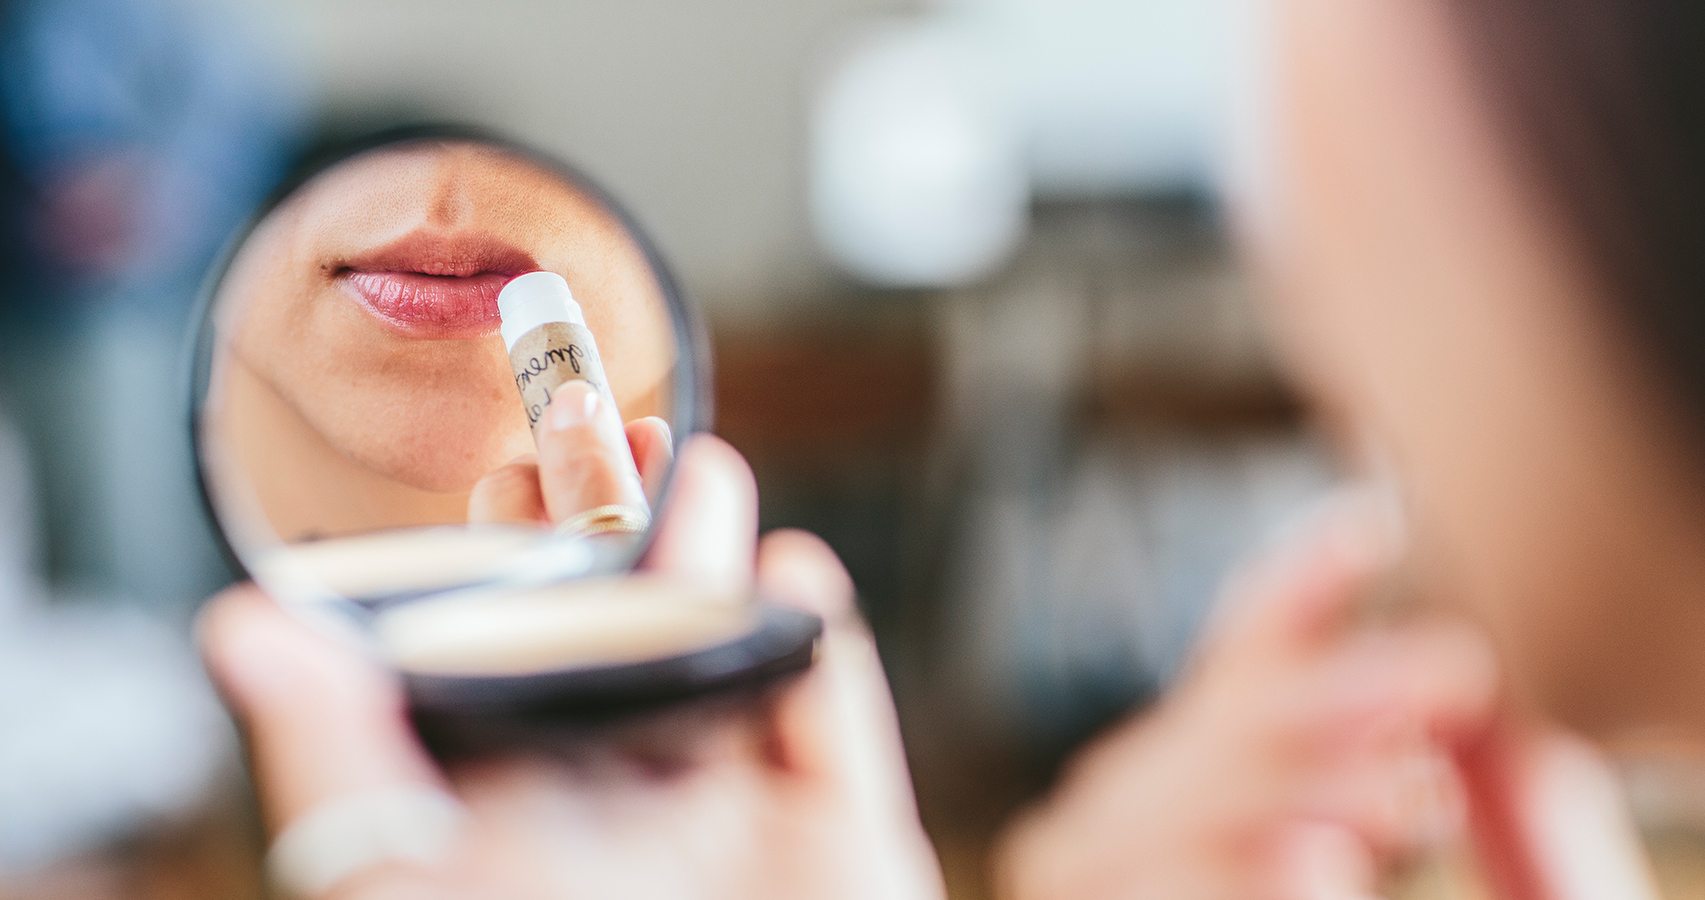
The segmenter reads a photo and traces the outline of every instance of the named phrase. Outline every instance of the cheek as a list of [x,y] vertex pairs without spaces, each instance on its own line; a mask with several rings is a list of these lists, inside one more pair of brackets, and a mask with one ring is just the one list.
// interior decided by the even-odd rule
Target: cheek
[[1357,447],[1371,445],[1386,456],[1408,491],[1419,499],[1419,537],[1448,547],[1457,564],[1470,560],[1460,549],[1489,544],[1481,528],[1529,527],[1514,520],[1508,491],[1521,483],[1499,470],[1522,416],[1493,387],[1511,382],[1508,362],[1520,349],[1503,339],[1513,324],[1488,315],[1499,293],[1488,288],[1507,253],[1494,246],[1505,221],[1468,109],[1472,103],[1454,91],[1446,54],[1429,30],[1400,19],[1396,5],[1297,1],[1280,5],[1270,116],[1273,123],[1251,249],[1265,280],[1264,309],[1279,359],[1297,385]]
[[1353,392],[1369,372],[1367,361],[1387,356],[1377,343],[1392,333],[1384,291],[1392,244],[1378,208],[1387,173],[1377,170],[1384,161],[1368,144],[1366,129],[1377,126],[1363,98],[1343,87],[1357,60],[1338,30],[1323,27],[1321,3],[1299,0],[1273,6],[1270,75],[1253,91],[1244,111],[1242,133],[1251,143],[1235,182],[1236,220],[1248,257],[1260,276],[1262,309],[1279,361],[1293,380],[1315,403],[1356,418],[1366,403]]
[[1485,622],[1501,646],[1510,677],[1535,705],[1596,728],[1627,714],[1625,698],[1650,694],[1667,679],[1677,613],[1640,607],[1638,579],[1649,576],[1653,540],[1673,529],[1654,528],[1652,517],[1676,504],[1664,473],[1684,469],[1659,446],[1638,366],[1607,338],[1594,282],[1503,149],[1499,132],[1440,23],[1426,19],[1427,4],[1296,0],[1284,4],[1268,185],[1256,256],[1271,285],[1266,308],[1282,360],[1309,395],[1387,456],[1411,503],[1417,570],[1440,600]]
[[1500,352],[1479,345],[1472,294],[1482,293],[1487,193],[1465,98],[1457,94],[1442,36],[1406,4],[1344,4],[1325,0],[1295,0],[1277,5],[1266,147],[1253,214],[1247,217],[1255,262],[1265,278],[1264,309],[1281,362],[1309,397],[1378,439],[1409,444],[1457,427],[1461,412],[1449,400],[1455,386],[1487,382],[1486,363]]
[[591,283],[579,296],[620,412],[626,421],[656,414],[674,423],[678,412],[669,405],[669,387],[677,357],[677,338],[663,302],[648,276],[619,278],[603,283]]

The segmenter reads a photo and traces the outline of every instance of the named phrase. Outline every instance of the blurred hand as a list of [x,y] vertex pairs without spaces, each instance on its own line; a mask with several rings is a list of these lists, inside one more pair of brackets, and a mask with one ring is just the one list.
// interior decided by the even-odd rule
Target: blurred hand
[[1357,607],[1395,554],[1383,541],[1378,515],[1365,503],[1346,501],[1234,583],[1192,668],[1158,709],[1102,739],[1071,766],[1054,796],[1010,831],[997,858],[997,881],[1009,900],[1098,900],[1102,898],[1346,900],[1373,896],[1383,863],[1448,836],[1461,821],[1461,785],[1450,763],[1450,750],[1486,729],[1494,714],[1496,681],[1491,654],[1470,631],[1440,623],[1372,628],[1355,625]]
[[940,898],[943,890],[937,865],[917,819],[890,698],[872,641],[857,624],[851,583],[828,547],[808,535],[781,532],[755,545],[755,489],[742,459],[720,440],[699,438],[681,456],[676,493],[652,552],[652,567],[704,585],[751,587],[755,550],[757,587],[765,596],[812,609],[830,624],[817,666],[748,716],[708,725],[689,758],[662,767],[616,746],[600,758],[507,758],[443,770],[422,750],[404,718],[403,699],[392,679],[348,649],[299,623],[247,586],[218,597],[203,618],[202,635],[209,666],[247,736],[254,774],[270,834],[339,798],[401,785],[441,786],[459,798],[468,812],[450,851],[437,866],[394,864],[364,872],[335,889],[336,898],[742,898]]
[[668,424],[661,418],[647,417],[622,425],[617,410],[602,394],[583,381],[569,381],[559,388],[545,411],[537,432],[537,453],[523,456],[487,474],[475,485],[469,500],[469,520],[477,523],[558,524],[582,512],[606,505],[626,506],[642,513],[649,512],[648,497],[656,496],[672,460],[672,437]]
[[105,277],[122,273],[126,267],[138,262],[147,244],[139,211],[146,199],[142,195],[148,181],[148,160],[136,151],[114,150],[88,157],[53,173],[42,187],[39,217],[30,232],[47,261],[86,277]]
[[1477,855],[1498,896],[1510,900],[1657,900],[1659,894],[1613,772],[1591,745],[1537,723],[1506,720],[1458,752],[1458,765],[1466,782]]

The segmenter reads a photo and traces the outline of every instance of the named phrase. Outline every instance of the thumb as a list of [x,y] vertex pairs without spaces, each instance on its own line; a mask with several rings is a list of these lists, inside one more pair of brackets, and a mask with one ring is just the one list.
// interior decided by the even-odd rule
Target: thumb
[[320,632],[286,612],[250,585],[230,590],[211,601],[197,626],[209,671],[246,735],[253,773],[269,833],[275,834],[307,813],[339,799],[374,791],[417,786],[439,787],[442,779],[408,723],[400,689],[382,670],[336,638]]
[[857,616],[852,583],[832,551],[818,538],[802,532],[781,532],[768,536],[759,546],[757,581],[761,597],[792,604],[822,616],[827,627],[817,666],[779,695],[772,711],[771,751],[782,785],[799,790],[826,806],[820,818],[850,826],[846,839],[873,842],[848,857],[893,862],[863,872],[864,877],[877,879],[868,895],[888,897],[941,897],[947,895],[935,853],[919,825],[895,711],[875,644]]
[[656,534],[646,559],[645,568],[695,582],[712,591],[744,592],[750,589],[757,528],[757,488],[751,468],[733,447],[714,435],[700,434],[688,439],[675,465],[672,495],[655,526]]
[[778,758],[783,766],[806,777],[863,797],[882,798],[902,809],[911,809],[913,803],[896,714],[875,644],[858,618],[852,582],[832,550],[817,537],[803,532],[785,531],[768,535],[759,546],[757,574],[759,594],[766,599],[799,607],[821,616],[826,624],[824,646],[815,669],[781,696],[774,713],[773,728]]
[[1659,896],[1611,771],[1588,743],[1562,733],[1504,725],[1462,752],[1459,760],[1467,789],[1477,854],[1498,895],[1518,900],[1595,900],[1609,897],[1654,900]]

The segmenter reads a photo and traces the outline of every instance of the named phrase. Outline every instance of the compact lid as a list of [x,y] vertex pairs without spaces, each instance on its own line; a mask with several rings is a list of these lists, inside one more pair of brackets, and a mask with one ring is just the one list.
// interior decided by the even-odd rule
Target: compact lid
[[569,323],[586,326],[584,315],[565,280],[554,272],[538,271],[521,275],[508,282],[501,290],[497,300],[501,322],[501,333],[507,348],[511,350],[520,338],[541,325],[553,323]]
[[378,654],[397,670],[406,687],[411,718],[431,746],[444,753],[556,734],[561,726],[622,718],[715,696],[729,697],[762,687],[811,666],[824,624],[816,615],[778,604],[746,601],[739,592],[721,592],[669,575],[641,573],[516,589],[479,589],[385,607],[372,621]]

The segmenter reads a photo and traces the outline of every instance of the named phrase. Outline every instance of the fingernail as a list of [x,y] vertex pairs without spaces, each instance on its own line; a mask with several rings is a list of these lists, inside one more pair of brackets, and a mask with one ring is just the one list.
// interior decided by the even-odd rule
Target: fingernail
[[553,429],[564,430],[583,426],[595,420],[601,401],[598,391],[585,382],[577,380],[565,383],[558,387],[552,398],[548,413],[548,424]]
[[290,690],[294,681],[288,644],[270,630],[248,620],[241,620],[223,628],[209,649],[215,678],[242,706]]

